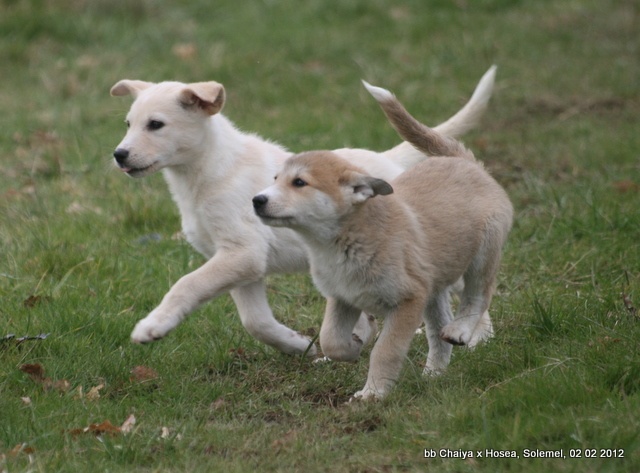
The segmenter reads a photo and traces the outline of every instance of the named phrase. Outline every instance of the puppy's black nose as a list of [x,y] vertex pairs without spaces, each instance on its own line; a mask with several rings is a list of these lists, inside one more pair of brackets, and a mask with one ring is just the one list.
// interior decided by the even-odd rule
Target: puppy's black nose
[[122,164],[129,156],[129,151],[125,149],[119,148],[114,151],[113,155],[117,163]]
[[268,201],[268,197],[265,195],[261,194],[254,197],[252,201],[255,210],[259,210],[265,206],[265,205]]

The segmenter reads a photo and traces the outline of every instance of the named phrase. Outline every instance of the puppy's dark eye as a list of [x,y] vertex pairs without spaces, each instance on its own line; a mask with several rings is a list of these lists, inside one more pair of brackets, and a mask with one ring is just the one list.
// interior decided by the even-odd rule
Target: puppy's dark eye
[[147,127],[148,129],[153,131],[158,130],[164,127],[165,125],[163,122],[155,120],[150,120],[148,123]]
[[303,187],[307,185],[307,182],[306,182],[300,178],[296,178],[292,181],[292,185],[295,187]]

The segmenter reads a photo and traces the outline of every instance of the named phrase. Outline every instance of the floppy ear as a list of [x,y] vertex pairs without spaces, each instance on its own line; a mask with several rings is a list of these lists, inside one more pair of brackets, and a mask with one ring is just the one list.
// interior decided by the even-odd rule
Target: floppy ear
[[155,84],[148,82],[136,80],[121,80],[112,87],[110,91],[111,96],[123,96],[130,95],[136,98],[141,91],[150,87]]
[[377,195],[388,195],[394,192],[391,185],[385,181],[381,179],[366,175],[357,173],[353,173],[351,180],[349,184],[353,191],[352,202],[355,204],[361,203]]
[[213,115],[219,112],[223,107],[225,100],[225,94],[224,87],[219,83],[212,81],[208,82],[193,83],[186,86],[179,95],[180,102],[185,106],[189,107],[194,106],[202,110],[209,115]]

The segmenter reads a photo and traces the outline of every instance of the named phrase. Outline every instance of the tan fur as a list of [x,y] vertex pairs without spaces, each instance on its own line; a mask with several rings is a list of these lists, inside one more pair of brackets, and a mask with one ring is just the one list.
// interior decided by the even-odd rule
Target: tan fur
[[[385,318],[384,327],[372,352],[367,383],[354,397],[384,397],[396,381],[414,333],[424,318],[429,346],[425,374],[437,373],[448,365],[452,344],[469,344],[490,303],[502,249],[511,226],[512,206],[506,193],[462,145],[422,125],[416,129],[413,118],[392,98],[386,97],[380,105],[394,111],[387,116],[410,143],[450,157],[435,157],[418,164],[388,184],[371,176],[329,151],[306,152],[288,159],[275,184],[253,198],[256,213],[267,225],[288,227],[299,233],[309,249],[312,276],[318,288],[327,298],[327,306],[320,336],[320,344],[325,355],[334,360],[354,360],[359,356],[363,343],[351,333],[362,311]],[[461,277],[465,283],[456,319],[451,318],[449,290]]]

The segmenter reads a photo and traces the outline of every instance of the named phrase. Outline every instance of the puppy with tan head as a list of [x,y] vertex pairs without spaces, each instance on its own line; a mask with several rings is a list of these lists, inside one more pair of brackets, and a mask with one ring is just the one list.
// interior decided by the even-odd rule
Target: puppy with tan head
[[[166,294],[158,306],[136,324],[130,336],[135,343],[147,343],[162,338],[179,325],[181,321],[205,302],[222,294],[229,292],[235,303],[243,326],[255,338],[285,353],[314,355],[316,350],[309,339],[277,321],[267,302],[265,277],[273,273],[307,271],[308,263],[305,247],[297,233],[285,228],[274,228],[263,225],[253,212],[250,198],[271,183],[277,170],[291,153],[282,147],[256,135],[239,130],[222,112],[226,97],[224,86],[214,81],[195,83],[166,82],[156,83],[134,80],[121,80],[111,88],[112,96],[132,96],[134,101],[126,117],[127,133],[114,151],[115,163],[122,172],[131,177],[140,178],[161,170],[181,214],[183,232],[191,245],[208,260],[202,266],[179,279]],[[407,143],[403,143],[381,154],[359,148],[335,150],[339,155],[386,179],[391,179],[427,156]],[[455,115],[437,127],[442,133],[453,136],[464,133],[474,126],[485,110],[492,91],[496,71],[493,66],[482,78],[468,103]],[[358,336],[366,341],[375,334],[375,327],[364,314],[356,329]]]
[[[415,331],[424,319],[429,347],[425,373],[439,372],[448,365],[453,344],[468,345],[490,304],[502,250],[512,223],[512,206],[504,190],[459,142],[417,122],[388,91],[365,84],[403,138],[424,153],[436,156],[419,163],[389,183],[368,173],[330,151],[306,152],[290,158],[279,172],[275,183],[253,198],[255,212],[267,226],[293,228],[308,246],[313,281],[328,300],[320,335],[320,345],[325,355],[333,360],[353,361],[359,356],[363,343],[352,333],[361,311],[384,318],[384,326],[372,351],[366,386],[355,394],[356,398],[383,398],[396,382]],[[465,281],[456,319],[452,317],[448,291],[461,278]]]

